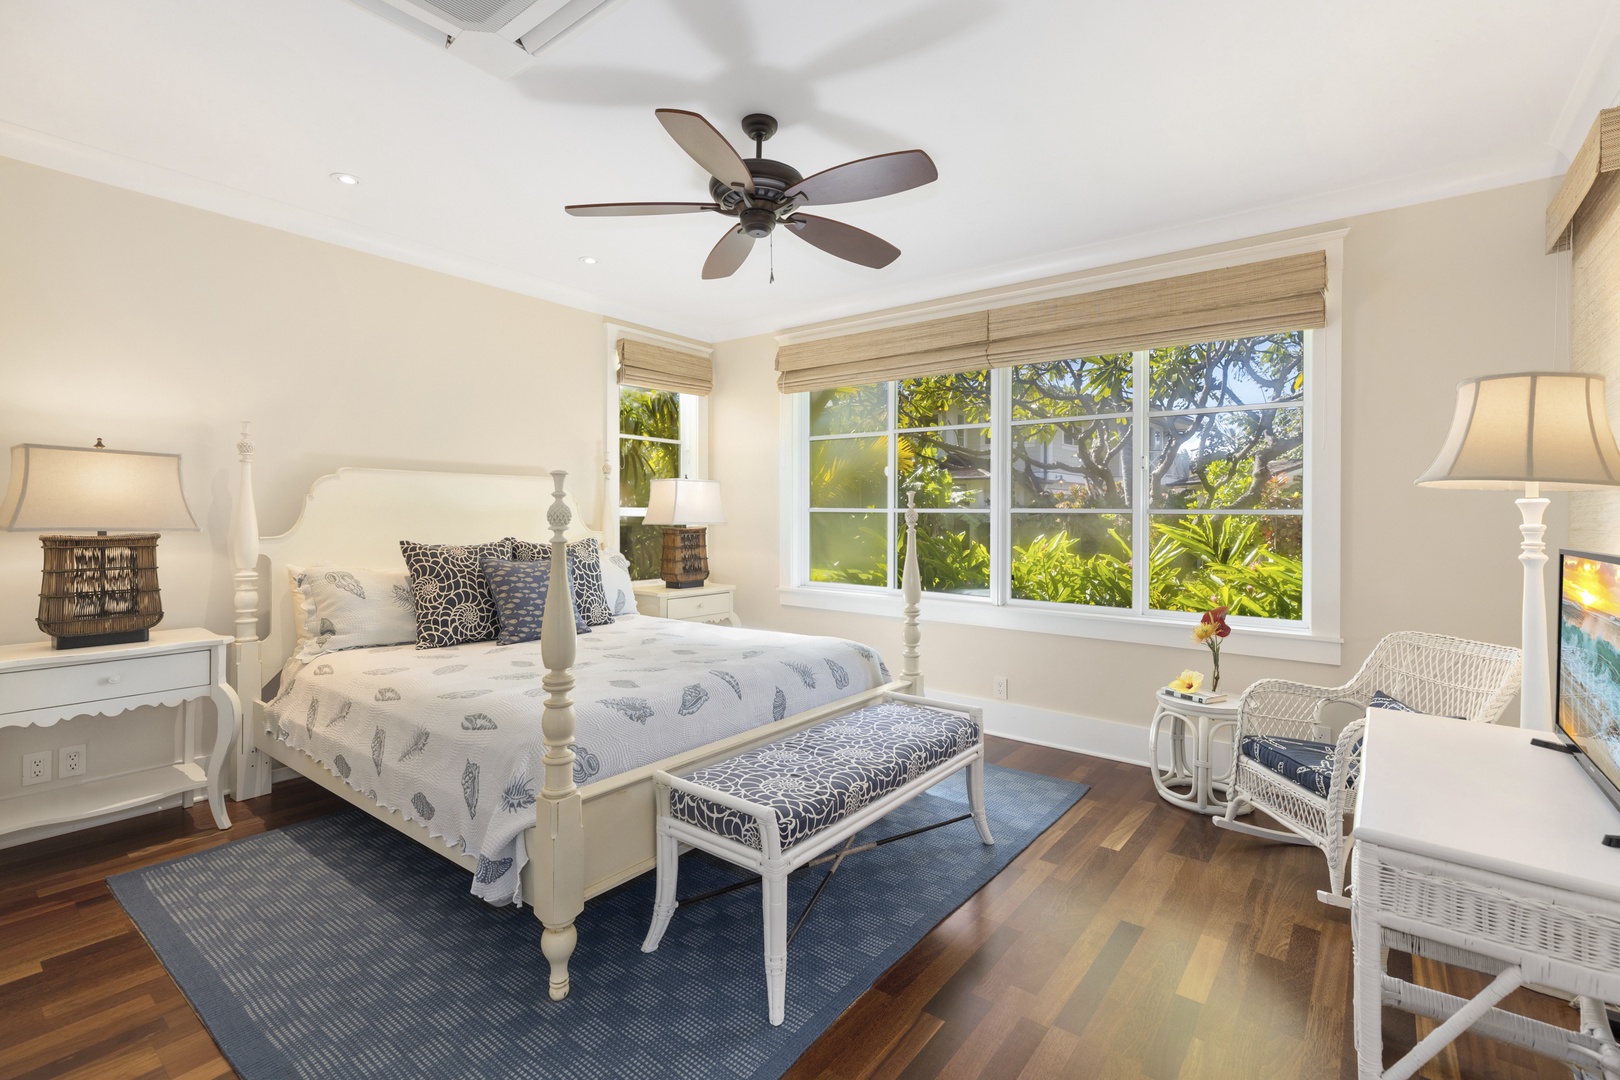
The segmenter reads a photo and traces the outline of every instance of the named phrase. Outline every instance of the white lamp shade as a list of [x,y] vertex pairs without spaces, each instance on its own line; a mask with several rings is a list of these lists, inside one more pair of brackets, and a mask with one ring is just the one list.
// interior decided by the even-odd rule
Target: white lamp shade
[[1416,482],[1421,485],[1450,488],[1509,489],[1536,482],[1543,489],[1564,490],[1620,486],[1620,452],[1607,419],[1603,376],[1562,372],[1531,372],[1475,378],[1460,383],[1452,426],[1444,446],[1432,465]]
[[0,525],[16,531],[47,531],[67,529],[145,531],[198,529],[180,486],[180,455],[24,444],[12,447],[12,467],[8,494],[0,509]]
[[643,521],[650,525],[697,525],[722,524],[726,520],[722,506],[718,482],[710,480],[672,479],[656,479],[651,481],[648,505]]

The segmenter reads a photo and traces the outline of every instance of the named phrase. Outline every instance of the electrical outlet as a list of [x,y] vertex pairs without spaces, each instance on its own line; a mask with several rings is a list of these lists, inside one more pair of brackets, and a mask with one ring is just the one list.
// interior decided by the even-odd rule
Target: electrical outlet
[[59,748],[58,754],[58,767],[57,776],[62,777],[81,775],[86,772],[86,748],[84,744]]
[[995,676],[993,684],[994,697],[998,700],[1008,700],[1008,678],[1005,676]]
[[23,762],[23,785],[29,785],[47,782],[53,778],[51,763],[52,754],[49,750],[25,755]]

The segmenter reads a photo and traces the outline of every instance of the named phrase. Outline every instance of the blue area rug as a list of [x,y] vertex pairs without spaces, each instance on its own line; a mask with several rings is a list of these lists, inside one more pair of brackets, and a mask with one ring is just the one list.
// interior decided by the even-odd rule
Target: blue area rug
[[[760,893],[754,887],[678,910],[657,953],[639,952],[652,913],[653,877],[650,873],[588,903],[577,923],[581,942],[571,964],[572,994],[560,1004],[549,1001],[540,926],[529,909],[494,909],[469,896],[468,874],[357,811],[345,811],[108,879],[110,886],[191,1002],[243,1080],[315,1078],[672,1077],[687,1080],[779,1077],[853,1001],[933,927],[994,876],[1084,794],[1087,786],[989,765],[986,805],[997,845],[982,846],[970,819],[848,859],[789,951],[786,1023],[773,1029],[766,1020]],[[889,835],[966,812],[965,788],[959,774],[870,827],[861,839]],[[695,852],[681,859],[682,897],[737,880],[739,870]],[[790,926],[826,869],[796,873],[790,887]]]

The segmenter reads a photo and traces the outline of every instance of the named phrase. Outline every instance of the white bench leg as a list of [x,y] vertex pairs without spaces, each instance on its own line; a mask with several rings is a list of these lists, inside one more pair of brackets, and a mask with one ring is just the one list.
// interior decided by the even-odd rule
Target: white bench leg
[[657,830],[656,847],[656,894],[652,924],[642,946],[642,952],[651,952],[656,950],[677,906],[678,843],[674,836],[670,834],[661,821]]
[[787,875],[783,867],[767,868],[762,876],[764,935],[764,960],[767,988],[769,1022],[774,1026],[782,1025],[785,1013],[785,991],[787,956]]
[[984,799],[984,761],[981,748],[980,755],[973,760],[967,770],[967,788],[970,806],[977,829],[983,843],[992,846],[995,842],[988,825]]

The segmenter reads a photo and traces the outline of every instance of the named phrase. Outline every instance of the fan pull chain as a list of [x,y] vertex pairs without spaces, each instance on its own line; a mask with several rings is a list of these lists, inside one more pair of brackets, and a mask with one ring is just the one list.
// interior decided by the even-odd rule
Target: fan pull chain
[[770,274],[768,284],[774,284],[774,229],[769,238],[769,250]]

